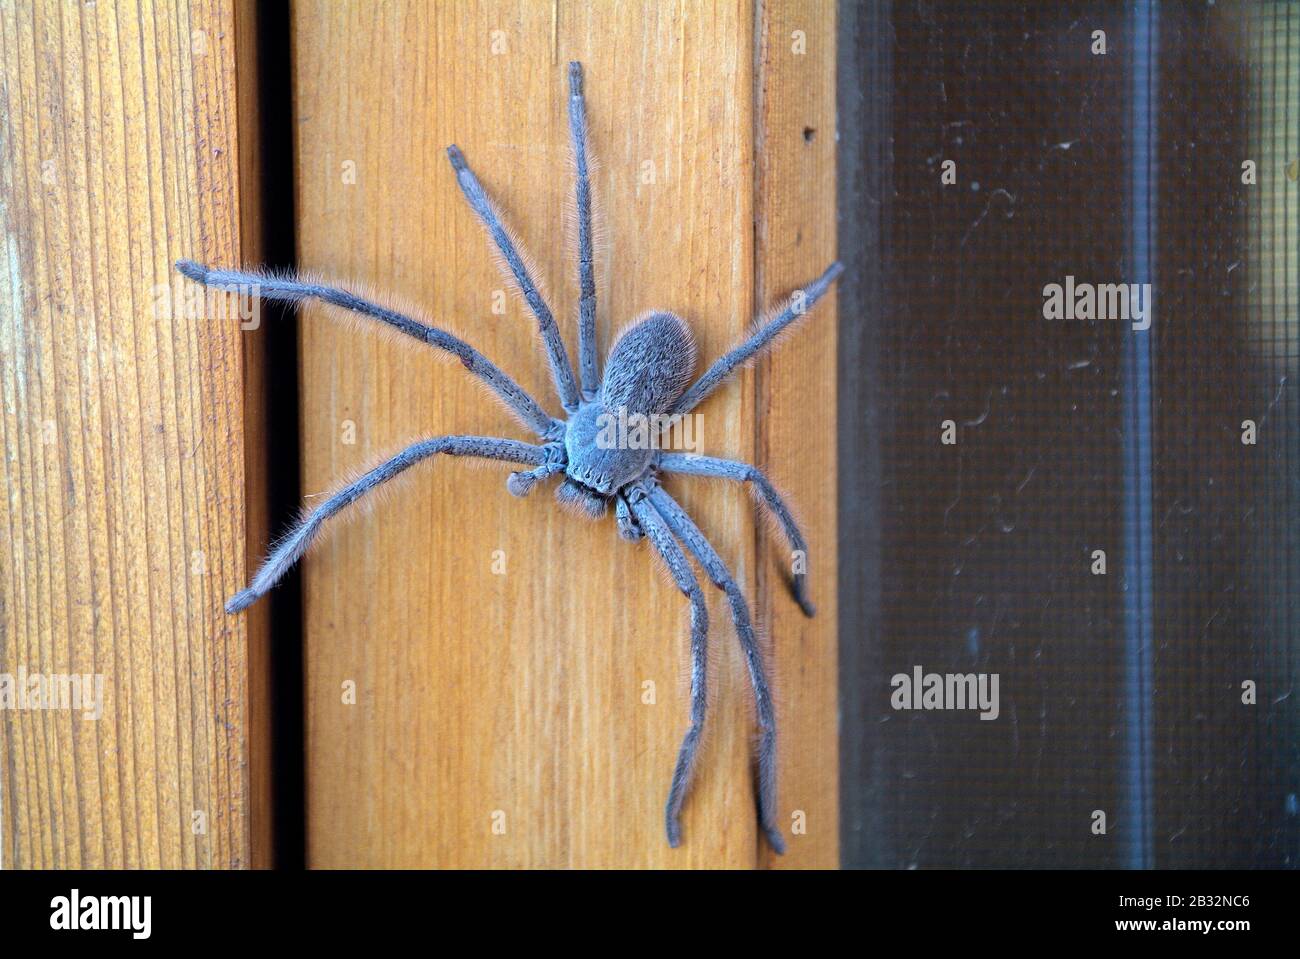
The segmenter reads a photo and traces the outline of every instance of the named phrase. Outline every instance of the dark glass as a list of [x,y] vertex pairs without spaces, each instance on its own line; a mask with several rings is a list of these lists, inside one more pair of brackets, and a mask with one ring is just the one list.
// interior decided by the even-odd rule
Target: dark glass
[[[1297,422],[1297,160],[1300,156],[1300,3],[952,3],[841,4],[841,252],[852,273],[841,288],[841,396],[843,859],[845,865],[1135,867],[1290,865],[1300,856],[1300,692],[1293,658],[1300,549],[1300,426]],[[998,674],[1000,717],[982,722],[973,711],[892,709],[890,678],[920,665],[926,672]],[[1044,288],[1074,283],[1152,285],[1151,329],[1122,318],[1046,319]],[[956,444],[941,443],[944,421],[955,424]],[[940,182],[947,160],[955,161],[955,184]],[[1255,162],[1255,184],[1243,183],[1244,161]],[[1094,573],[1095,551],[1105,550],[1106,573]],[[1256,684],[1256,703],[1243,703],[1245,681]],[[1095,810],[1106,815],[1105,835],[1094,833]],[[1243,443],[1245,420],[1255,422],[1254,444]]]

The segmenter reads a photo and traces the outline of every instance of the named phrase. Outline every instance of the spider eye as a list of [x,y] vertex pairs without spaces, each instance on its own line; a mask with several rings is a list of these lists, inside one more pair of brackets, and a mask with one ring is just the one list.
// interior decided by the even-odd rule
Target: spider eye
[[627,328],[616,342],[607,361],[602,388],[602,402],[607,409],[625,408],[631,413],[649,414],[670,412],[673,405],[689,384],[696,362],[696,348],[689,328],[682,319],[669,312],[655,312],[647,315]]

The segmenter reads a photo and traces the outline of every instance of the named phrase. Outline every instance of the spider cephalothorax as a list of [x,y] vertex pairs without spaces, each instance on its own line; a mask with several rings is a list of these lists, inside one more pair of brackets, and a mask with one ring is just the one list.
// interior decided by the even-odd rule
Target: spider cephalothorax
[[555,419],[507,375],[461,338],[334,286],[269,274],[207,268],[191,261],[179,261],[177,268],[192,280],[215,288],[253,293],[265,299],[294,302],[313,299],[380,322],[461,359],[542,442],[538,444],[494,437],[446,436],[418,441],[327,497],[279,540],[247,588],[228,601],[227,612],[240,612],[266,593],[311,544],[326,521],[380,484],[438,453],[500,460],[532,467],[509,475],[506,486],[513,495],[524,496],[541,480],[562,475],[555,497],[597,519],[613,504],[620,536],[631,541],[648,538],[691,603],[690,723],[678,754],[665,811],[666,832],[671,846],[680,844],[680,814],[693,767],[705,713],[708,617],[703,593],[687,558],[688,553],[726,596],[753,687],[759,728],[756,797],[760,824],[774,850],[782,853],[785,844],[776,823],[775,712],[745,596],[712,545],[659,480],[673,474],[719,477],[749,483],[776,518],[791,546],[793,595],[807,616],[814,613],[806,592],[806,544],[788,508],[761,472],[742,462],[661,451],[651,444],[610,441],[609,423],[635,417],[655,425],[689,413],[737,368],[755,357],[822,296],[842,270],[836,262],[691,384],[697,353],[688,325],[674,314],[655,310],[636,321],[618,338],[600,376],[596,358],[596,323],[587,132],[581,66],[569,65],[570,93],[568,109],[577,172],[576,197],[579,270],[579,386],[554,318],[490,199],[455,145],[447,149],[459,186],[490,234],[509,275],[537,320],[565,418]]

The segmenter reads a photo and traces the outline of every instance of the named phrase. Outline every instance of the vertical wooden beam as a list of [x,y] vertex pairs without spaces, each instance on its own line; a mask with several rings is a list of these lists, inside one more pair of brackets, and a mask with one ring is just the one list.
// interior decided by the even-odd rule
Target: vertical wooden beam
[[246,621],[226,617],[220,603],[244,581],[245,509],[242,348],[238,317],[220,318],[225,301],[188,301],[170,266],[180,256],[232,263],[240,258],[239,144],[233,2],[0,4],[0,235],[7,267],[0,273],[0,476],[0,527],[9,546],[0,565],[0,674],[103,676],[102,714],[89,722],[81,709],[0,710],[0,857],[6,867],[236,867],[249,863]]
[[[685,843],[671,851],[663,840],[662,805],[687,713],[687,607],[646,546],[618,541],[611,521],[591,523],[558,509],[547,487],[520,501],[504,491],[505,470],[446,458],[419,472],[374,509],[336,530],[306,562],[309,861],[313,866],[756,866],[758,860],[751,773],[752,712],[747,681],[725,604],[711,588],[712,696],[705,750],[684,819]],[[693,325],[704,362],[720,354],[747,328],[755,310],[755,9],[751,3],[552,4],[483,0],[452,5],[298,2],[294,8],[300,259],[305,267],[389,293],[477,345],[554,412],[558,410],[532,320],[497,272],[481,228],[464,204],[442,151],[458,142],[536,262],[572,355],[576,353],[576,267],[563,225],[573,188],[566,113],[566,61],[584,61],[603,238],[597,258],[601,351],[638,312],[657,307],[677,310]],[[357,469],[417,438],[456,432],[528,437],[459,367],[422,350],[331,325],[320,310],[307,310],[303,325],[304,492],[314,496]],[[757,560],[754,506],[743,489],[676,479],[668,481],[752,594]],[[746,371],[703,406],[705,451],[751,461],[755,458],[756,380]],[[805,795],[834,785],[831,775],[786,792],[812,810],[818,831],[800,841],[834,845],[833,805]],[[822,554],[815,583],[834,624],[833,555]],[[805,477],[818,490],[828,465],[808,463]],[[833,630],[809,652],[834,659]],[[803,748],[790,727],[784,740],[789,755]]]
[[[756,436],[761,466],[796,505],[809,546],[809,577],[818,616],[808,620],[788,598],[783,574],[792,562],[785,541],[768,525],[758,526],[759,619],[770,627],[782,743],[780,783],[784,827],[797,830],[784,857],[765,854],[766,864],[786,868],[834,868],[839,862],[837,691],[837,329],[834,291],[799,329],[793,342],[758,363]],[[781,3],[761,0],[757,35],[755,168],[756,294],[760,305],[767,306],[818,275],[836,256],[836,11],[830,2]]]

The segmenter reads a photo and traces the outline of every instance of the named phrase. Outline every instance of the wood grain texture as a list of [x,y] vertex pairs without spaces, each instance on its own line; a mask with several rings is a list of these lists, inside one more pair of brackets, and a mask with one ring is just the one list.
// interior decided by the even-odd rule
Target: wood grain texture
[[[726,605],[711,587],[711,706],[698,777],[685,811],[683,847],[667,848],[661,810],[687,713],[687,606],[646,546],[618,541],[611,518],[595,524],[558,509],[547,487],[520,501],[505,492],[506,467],[445,459],[421,469],[373,509],[339,527],[305,563],[309,862],[313,866],[574,866],[755,867],[766,860],[755,831],[751,763],[754,710]],[[807,186],[789,209],[777,200],[784,176],[833,177],[833,64],[816,67],[811,116],[826,134],[805,159],[790,149],[756,190],[756,10],[750,3],[625,4],[296,2],[293,9],[300,263],[392,294],[475,344],[554,412],[558,411],[533,321],[512,294],[501,316],[492,307],[505,284],[445,161],[444,147],[458,142],[535,261],[572,355],[576,355],[576,270],[564,218],[573,191],[566,113],[566,61],[584,62],[602,239],[596,261],[602,355],[620,326],[650,307],[678,310],[694,327],[704,364],[733,343],[754,316],[756,282],[790,287],[818,273],[833,250],[834,185]],[[815,825],[792,841],[794,863],[835,862],[833,414],[807,422],[809,394],[788,396],[772,437],[759,414],[782,404],[757,390],[824,368],[832,373],[814,400],[833,404],[834,312],[822,309],[787,351],[822,349],[827,355],[740,376],[702,406],[704,451],[751,461],[765,448],[777,478],[802,505],[816,545],[812,584],[824,612],[816,628],[805,627],[772,573],[756,573],[759,520],[744,489],[682,478],[667,481],[735,571],[778,649],[784,732],[783,826],[802,807]],[[347,474],[419,437],[461,432],[528,438],[462,369],[429,353],[334,325],[312,308],[302,322],[304,492],[313,498]],[[755,249],[756,213],[777,233],[796,227],[795,209],[812,227],[770,252]],[[771,117],[802,120],[791,91]],[[356,705],[343,702],[347,683],[356,684]]]
[[238,867],[249,861],[245,621],[224,616],[221,601],[245,579],[242,336],[237,323],[216,318],[216,304],[191,309],[171,285],[171,262],[182,255],[227,262],[241,258],[233,4],[227,1],[42,3],[0,2],[0,232],[7,263],[0,280],[0,477],[7,494],[0,503],[0,529],[9,547],[0,554],[0,672],[101,674],[105,679],[102,717],[93,722],[70,710],[0,710],[0,858],[7,867]]
[[[809,570],[819,614],[811,620],[786,599],[782,571],[788,566],[788,546],[770,524],[759,525],[758,557],[776,557],[757,565],[760,615],[772,634],[778,717],[783,740],[780,775],[783,811],[799,815],[805,834],[794,837],[784,858],[765,851],[767,865],[788,868],[835,868],[839,861],[839,803],[837,715],[837,483],[836,465],[837,375],[835,291],[799,329],[791,344],[757,363],[755,439],[760,464],[775,483],[792,497],[809,545]],[[836,256],[836,25],[834,4],[762,2],[759,21],[756,102],[756,286],[759,302],[769,304],[821,272]]]

